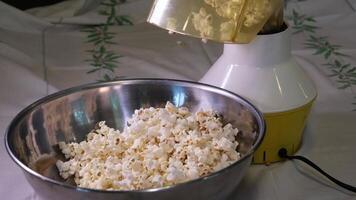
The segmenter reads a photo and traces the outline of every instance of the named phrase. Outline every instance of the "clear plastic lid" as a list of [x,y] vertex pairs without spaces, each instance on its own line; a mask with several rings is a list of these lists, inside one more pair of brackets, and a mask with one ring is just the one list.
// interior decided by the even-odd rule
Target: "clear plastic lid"
[[275,12],[280,12],[284,0],[155,0],[147,22],[149,22],[170,31],[201,38],[227,43],[248,43],[253,40],[256,36],[263,28],[266,23],[272,16],[276,16]]

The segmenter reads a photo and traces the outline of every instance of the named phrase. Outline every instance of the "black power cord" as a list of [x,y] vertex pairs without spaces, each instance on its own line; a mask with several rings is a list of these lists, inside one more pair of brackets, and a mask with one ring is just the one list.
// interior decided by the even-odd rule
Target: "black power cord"
[[303,156],[297,156],[299,155],[293,156],[289,156],[287,151],[285,148],[281,148],[278,153],[279,157],[286,159],[293,160],[299,160],[307,164],[329,179],[331,181],[341,187],[352,192],[355,192],[356,194],[356,187],[351,186],[338,180],[327,173],[309,159]]

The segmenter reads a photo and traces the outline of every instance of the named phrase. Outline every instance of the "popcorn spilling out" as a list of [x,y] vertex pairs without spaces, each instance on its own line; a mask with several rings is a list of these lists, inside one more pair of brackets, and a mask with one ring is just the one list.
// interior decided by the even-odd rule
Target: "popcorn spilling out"
[[185,107],[176,107],[168,101],[165,108],[149,108],[136,110],[133,115],[128,121],[128,126],[121,132],[105,125],[104,121],[98,123],[98,128],[89,133],[86,140],[79,143],[68,143],[60,142],[59,147],[68,161],[64,162],[59,160],[56,164],[61,176],[65,179],[73,176],[77,186],[87,188],[109,190],[134,190],[163,187],[189,181],[212,173],[228,166],[240,159],[240,153],[236,151],[238,144],[235,138],[238,133],[237,129],[230,124],[223,125],[221,119],[212,111],[201,111],[193,114]]

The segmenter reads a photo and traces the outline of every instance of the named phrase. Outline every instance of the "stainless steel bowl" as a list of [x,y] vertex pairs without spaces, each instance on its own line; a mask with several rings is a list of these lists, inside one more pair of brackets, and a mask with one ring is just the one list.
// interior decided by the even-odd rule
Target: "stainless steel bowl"
[[[44,199],[59,200],[82,199],[97,200],[101,199],[110,200],[137,200],[144,199],[148,200],[181,199],[190,200],[205,199],[226,199],[240,181],[251,163],[253,153],[259,145],[264,136],[265,126],[262,114],[252,105],[244,99],[237,95],[225,90],[211,86],[192,82],[173,80],[151,79],[136,79],[134,80],[125,80],[114,82],[90,84],[69,89],[48,96],[32,104],[19,113],[11,123],[5,137],[6,148],[10,156],[23,170],[28,181],[39,195]],[[132,191],[103,191],[76,187],[73,181],[65,181],[59,177],[55,164],[56,160],[63,159],[57,145],[59,141],[83,141],[87,133],[92,130],[98,121],[104,120],[113,128],[122,129],[134,110],[141,107],[163,107],[168,100],[177,106],[185,106],[194,111],[204,108],[211,108],[217,111],[223,116],[223,120],[240,129],[240,133],[237,139],[240,144],[238,149],[243,155],[242,159],[228,167],[219,171],[198,179],[169,187]]]

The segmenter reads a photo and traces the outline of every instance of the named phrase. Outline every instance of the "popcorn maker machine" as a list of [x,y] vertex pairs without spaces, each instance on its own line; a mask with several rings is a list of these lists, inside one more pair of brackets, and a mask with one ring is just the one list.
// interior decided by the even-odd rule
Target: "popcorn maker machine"
[[297,151],[301,143],[302,135],[306,120],[317,94],[316,90],[311,80],[294,60],[291,55],[290,36],[290,30],[283,19],[283,0],[159,0],[155,0],[148,18],[148,22],[172,32],[200,38],[204,41],[210,40],[223,43],[224,50],[221,56],[200,81],[209,84],[224,88],[240,95],[254,103],[264,114],[267,126],[267,131],[264,140],[254,156],[254,163],[269,163],[279,161],[278,151],[284,147],[291,155]]

